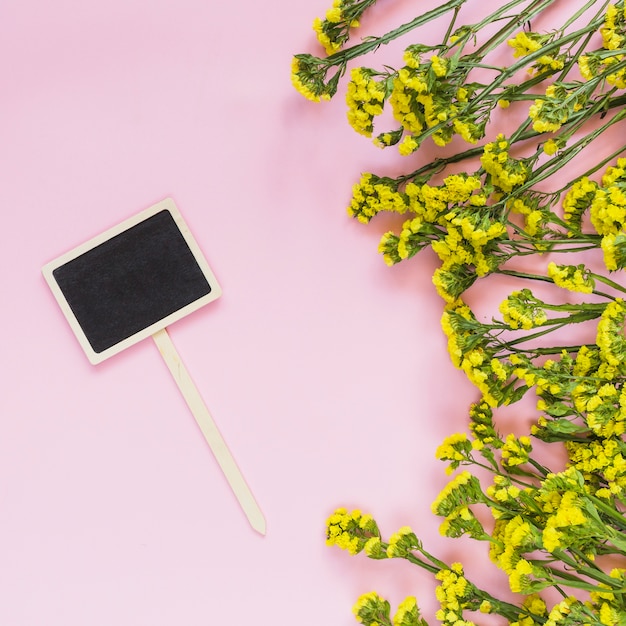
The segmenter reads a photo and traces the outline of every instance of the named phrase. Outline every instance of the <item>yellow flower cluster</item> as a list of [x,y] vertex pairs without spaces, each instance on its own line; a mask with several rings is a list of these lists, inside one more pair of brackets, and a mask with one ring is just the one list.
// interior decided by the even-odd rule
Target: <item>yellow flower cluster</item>
[[475,282],[477,275],[471,269],[464,265],[456,264],[447,264],[435,270],[433,274],[432,281],[438,294],[448,303],[454,303],[460,296],[465,291]]
[[[486,199],[478,177],[465,174],[454,174],[445,178],[441,186],[409,182],[402,193],[390,186],[395,195],[389,196],[392,206],[389,210],[400,212],[407,210],[413,215],[404,222],[399,236],[390,232],[383,234],[379,248],[389,266],[410,257],[427,245],[431,245],[443,261],[442,271],[450,270],[453,275],[455,266],[471,266],[471,281],[475,280],[475,275],[484,275],[493,269],[492,251],[498,241],[506,235],[506,227],[500,222],[486,222],[477,210],[485,204]],[[349,213],[363,221],[367,221],[378,212],[380,203],[376,193],[371,199],[366,195],[377,191],[377,187],[371,185],[371,175],[367,175],[353,191],[353,198]],[[442,288],[441,293],[454,293],[452,286],[450,290]]]
[[[616,52],[611,55],[607,55],[601,51],[588,53],[579,57],[578,64],[581,75],[587,80],[592,80],[602,74],[608,84],[619,89],[626,89],[626,68],[620,66],[626,57],[620,52],[626,43],[626,33],[623,3],[622,6],[614,5],[609,5],[606,11],[604,25],[599,29],[602,36],[603,49]],[[611,70],[612,66],[617,66],[613,72]]]
[[503,316],[503,321],[513,329],[523,329],[527,330],[541,326],[547,322],[547,316],[544,310],[538,305],[538,301],[534,298],[528,289],[513,291],[500,305],[499,309]]
[[521,558],[519,560],[509,575],[509,586],[512,592],[517,593],[528,593],[534,589],[534,576],[536,576],[536,569],[530,561]]
[[626,195],[624,191],[625,186],[623,181],[621,186],[613,185],[606,188],[601,188],[597,189],[591,204],[591,217],[592,223],[597,232],[602,235],[617,234],[625,230],[626,224]]
[[617,234],[626,229],[626,158],[620,158],[615,166],[608,167],[602,178],[602,184],[596,191],[593,198],[590,211],[592,224],[600,235]]
[[390,536],[386,553],[388,558],[403,558],[410,554],[414,550],[419,547],[420,544],[415,534],[410,527],[404,526],[395,533]]
[[601,244],[605,265],[609,271],[613,271],[624,268],[626,264],[626,158],[620,158],[615,166],[608,167],[602,178],[602,185],[597,187],[590,203],[590,213],[591,221],[596,231],[603,237]]
[[420,614],[416,599],[414,596],[408,596],[399,604],[396,612],[393,618],[393,626],[418,626],[421,622]]
[[415,596],[408,596],[400,603],[392,620],[390,617],[390,603],[375,592],[368,592],[360,596],[354,605],[352,610],[357,621],[365,626],[427,626],[426,622],[421,617]]
[[[520,31],[515,37],[507,41],[508,45],[514,49],[513,54],[515,58],[525,57],[542,49],[548,42],[550,38],[546,36],[531,32]],[[548,54],[543,54],[537,58],[536,62],[528,69],[529,73],[535,72],[542,73],[548,71],[558,71],[564,67],[564,62],[562,58]]]
[[431,509],[434,514],[445,517],[460,507],[462,507],[482,501],[484,498],[478,479],[468,471],[464,471],[455,476],[444,488],[432,504]]
[[529,173],[528,168],[522,161],[516,160],[509,156],[509,149],[510,145],[503,134],[498,134],[496,140],[485,145],[483,154],[480,160],[484,169],[489,176],[492,184],[503,192],[510,192],[516,187],[520,186],[526,182]]
[[521,31],[513,38],[508,40],[506,43],[514,49],[514,57],[518,58],[526,56],[541,49],[542,43],[539,36],[534,33],[526,33],[525,31]]
[[569,227],[568,236],[576,236],[581,234],[583,216],[589,208],[591,222],[596,232],[602,236],[601,244],[606,268],[610,271],[615,271],[626,267],[626,158],[619,158],[616,164],[608,167],[602,177],[600,185],[584,176],[574,182],[563,199],[564,220]]
[[509,575],[513,572],[520,559],[522,554],[534,550],[538,544],[538,532],[520,514],[510,518],[502,518],[496,519],[493,534],[494,541],[490,544],[489,557],[501,569]]
[[438,447],[435,454],[437,459],[451,461],[451,464],[446,468],[446,472],[450,473],[464,461],[467,460],[472,449],[472,445],[465,433],[456,433],[447,437]]
[[368,592],[360,596],[354,605],[352,610],[356,620],[366,626],[378,626],[382,624],[389,624],[389,619],[390,607],[389,602],[384,599],[375,592]]
[[626,320],[626,303],[620,298],[609,303],[604,311],[598,324],[596,342],[600,350],[600,355],[603,361],[612,366],[624,369],[626,366],[626,339],[624,335],[624,324]]
[[[621,606],[621,594],[616,594],[611,591],[609,585],[601,582],[598,587],[606,589],[606,591],[591,591],[589,601],[584,603],[588,607],[598,616],[601,624],[607,626],[611,626],[619,624],[623,621],[623,609]],[[624,587],[626,569],[620,568],[613,568],[609,573],[610,578],[614,579],[619,583],[623,583],[619,586]]]
[[626,429],[626,391],[623,386],[619,390],[615,383],[610,382],[616,375],[616,370],[623,369],[623,365],[611,366],[604,360],[594,370],[595,378],[582,378],[572,391],[572,400],[577,411],[581,414],[585,413],[585,422],[588,428],[598,437],[609,438],[616,436],[622,436]]
[[562,204],[563,208],[563,219],[569,227],[568,236],[573,236],[580,233],[582,226],[582,216],[589,208],[598,188],[598,184],[584,176],[576,181],[575,181],[564,197]]
[[405,51],[404,58],[405,66],[400,69],[393,78],[393,87],[389,99],[394,118],[400,123],[405,137],[399,145],[399,153],[405,156],[415,152],[421,143],[421,135],[428,130],[437,146],[446,146],[456,132],[468,143],[475,143],[483,136],[484,128],[472,118],[462,116],[461,111],[468,101],[471,94],[467,86],[458,87],[458,83],[450,79],[450,63],[447,58],[434,54],[428,61],[422,62],[420,51],[411,46]]
[[623,404],[624,398],[623,393],[621,399],[617,389],[612,383],[605,383],[600,386],[595,394],[588,398],[585,405],[585,409],[587,413],[586,422],[589,427],[593,432],[602,437],[608,437],[623,434],[626,417],[626,413],[623,406],[618,406],[619,401]]
[[384,262],[389,266],[393,266],[403,260],[399,255],[398,251],[399,245],[399,237],[393,232],[390,231],[383,234],[378,246],[378,251],[383,257]]
[[297,55],[292,59],[291,74],[291,80],[292,84],[297,91],[306,98],[314,102],[318,102],[321,100],[331,100],[332,94],[324,82],[325,74],[325,69],[320,67],[316,62],[314,58],[309,55]]
[[[607,83],[619,89],[626,89],[626,68],[618,66],[625,60],[624,55],[620,54],[603,59],[602,68],[607,73],[606,78]],[[617,66],[613,72],[610,71],[613,66]]]
[[508,233],[504,224],[497,222],[490,223],[486,228],[476,214],[453,217],[448,224],[446,236],[432,243],[431,247],[441,260],[444,266],[465,265],[474,267],[477,275],[482,276],[487,274],[493,269],[493,265],[490,261],[489,252],[485,252],[486,245],[494,240],[501,239]]
[[529,116],[533,123],[533,129],[540,133],[545,133],[558,131],[570,118],[572,114],[581,110],[586,102],[586,93],[583,89],[576,92],[570,93],[561,85],[553,84],[547,88],[543,97],[536,99],[534,103],[529,110]]
[[561,360],[547,359],[540,368],[535,368],[533,373],[537,376],[533,379],[533,383],[536,387],[537,393],[541,399],[538,404],[538,408],[544,404],[543,397],[548,396],[554,398],[562,396],[565,392],[565,387],[569,388],[569,385],[564,385],[564,380],[567,380],[571,366],[571,360],[566,351],[561,356]]
[[562,494],[551,492],[543,504],[543,511],[548,514],[542,534],[543,547],[550,552],[567,547],[567,539],[573,537],[572,527],[587,524],[588,519],[583,510],[579,496],[575,492],[567,491]]
[[494,407],[508,404],[510,399],[506,392],[507,385],[511,372],[511,368],[498,359],[490,358],[484,349],[476,348],[464,354],[460,367],[465,373],[468,378],[482,393],[482,398],[489,406]]
[[588,270],[582,265],[575,266],[571,265],[559,265],[551,261],[548,265],[548,275],[554,282],[558,286],[573,292],[588,293],[592,293],[595,287],[595,283]]
[[313,25],[313,29],[320,44],[324,47],[326,54],[330,55],[340,50],[341,48],[341,42],[331,40],[331,39],[328,33],[328,26],[333,23],[329,19],[323,20],[320,18],[315,18]]
[[529,594],[524,600],[521,607],[522,611],[517,621],[509,623],[509,626],[536,626],[540,619],[547,614],[547,607],[545,601],[537,594]]
[[[520,493],[520,488],[512,484],[511,480],[507,476],[501,475],[495,475],[493,484],[487,488],[486,493],[489,497],[495,500],[499,503],[515,503]],[[498,520],[501,516],[500,510],[494,507],[492,510],[492,515]]]
[[604,437],[584,443],[573,441],[566,442],[569,461],[569,465],[577,469],[585,477],[585,481],[596,497],[609,498],[613,495],[622,498],[626,490],[626,459],[622,453],[622,442],[620,437],[623,433],[624,421],[621,421],[622,432],[612,436]]
[[446,304],[441,320],[441,326],[448,340],[448,351],[453,365],[457,368],[461,367],[464,352],[469,348],[468,343],[472,343],[472,334],[469,328],[462,328],[462,321],[471,322],[476,321],[471,309],[460,299],[458,299]]
[[[582,607],[582,603],[574,596],[569,596],[557,604],[556,603],[550,611],[544,624],[544,626],[563,626],[568,623],[584,623],[579,620],[572,614],[572,610],[576,608],[578,613]],[[617,622],[611,622],[610,626],[617,626]]]
[[621,232],[618,234],[608,234],[602,238],[601,245],[605,266],[610,271],[615,271],[626,267],[626,232]]
[[356,67],[351,70],[351,79],[347,84],[346,101],[348,107],[347,118],[350,125],[358,133],[368,137],[372,135],[373,129],[373,117],[382,114],[385,95],[385,85],[373,79],[371,71],[361,67]]
[[506,438],[501,450],[502,456],[502,462],[504,466],[509,468],[522,465],[528,462],[532,446],[530,438],[526,436],[522,436],[518,438],[513,434],[509,434]]
[[523,557],[526,553],[531,552],[539,546],[540,538],[537,529],[519,514],[509,519],[503,518],[496,519],[493,534],[493,541],[490,546],[489,555],[492,561],[509,576],[509,585],[512,591],[518,593],[528,593],[533,591],[533,577],[539,573],[533,565]]
[[473,622],[465,620],[463,616],[464,610],[473,606],[473,601],[476,596],[475,588],[464,576],[463,566],[459,563],[452,563],[449,569],[442,569],[434,576],[441,582],[435,591],[440,607],[435,616],[437,620],[446,626],[473,626]]
[[439,528],[440,535],[453,538],[457,538],[463,535],[468,535],[473,538],[478,539],[483,539],[488,537],[482,525],[468,506],[461,506],[445,517]]
[[313,23],[313,29],[319,42],[324,48],[327,55],[331,55],[341,50],[342,46],[349,39],[349,29],[359,27],[359,21],[354,17],[355,13],[351,0],[334,0],[331,8],[327,10],[324,20],[316,17]]
[[[440,267],[435,273],[433,280],[439,292],[447,301],[441,322],[442,328],[448,339],[448,351],[454,366],[464,371],[469,379],[482,393],[482,401],[491,407],[507,404],[513,391],[509,384],[512,367],[505,362],[491,357],[482,345],[483,328],[461,299],[451,294],[449,290],[453,288],[453,284],[445,283],[441,287],[437,281],[444,279],[451,271]],[[479,447],[486,442],[487,432],[482,432],[482,436],[478,436],[474,445]],[[494,434],[490,430],[489,437]]]
[[335,545],[353,555],[357,554],[363,550],[368,540],[374,536],[379,536],[378,526],[370,514],[364,514],[358,510],[354,510],[350,513],[344,508],[338,508],[328,519],[326,525],[327,529],[326,538],[326,543],[329,547]]
[[543,228],[544,223],[550,214],[538,207],[538,199],[526,197],[517,197],[507,202],[507,206],[512,213],[519,214],[524,216],[524,229],[529,236],[540,238],[543,234]]
[[[620,66],[626,57],[620,53],[609,55],[601,51],[597,51],[581,55],[578,60],[578,67],[582,77],[588,81],[596,78],[602,75],[608,84],[619,89],[626,89],[626,68]],[[600,29],[604,50],[617,51],[621,50],[626,42],[626,35],[624,15],[624,6],[609,5],[606,12],[604,24]],[[612,66],[617,66],[613,72],[611,70]]]
[[626,22],[625,9],[622,2],[620,6],[613,4],[608,6],[605,16],[604,24],[600,29],[601,34],[604,47],[609,50],[617,50],[625,47],[626,43]]
[[387,211],[401,213],[406,212],[409,206],[405,196],[397,190],[397,185],[390,179],[382,178],[370,173],[364,173],[359,182],[353,186],[351,202],[347,209],[348,215],[363,223],[368,223],[379,211]]
[[471,405],[469,413],[470,419],[470,429],[474,437],[472,444],[473,448],[479,450],[497,448],[502,447],[502,441],[495,427],[493,420],[493,412],[488,403],[483,400]]

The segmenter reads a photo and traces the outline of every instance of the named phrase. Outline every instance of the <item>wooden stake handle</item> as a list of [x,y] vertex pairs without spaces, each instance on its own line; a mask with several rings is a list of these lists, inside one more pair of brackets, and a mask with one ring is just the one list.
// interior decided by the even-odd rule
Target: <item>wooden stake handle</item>
[[176,350],[165,328],[153,334],[153,338],[160,352],[188,405],[225,476],[253,528],[264,535],[266,531],[266,521],[261,511],[232,456],[214,421]]

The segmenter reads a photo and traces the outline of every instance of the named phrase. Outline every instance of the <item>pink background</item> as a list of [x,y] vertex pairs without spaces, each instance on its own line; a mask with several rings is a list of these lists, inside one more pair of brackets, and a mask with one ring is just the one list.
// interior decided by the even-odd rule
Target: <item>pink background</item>
[[[386,268],[375,247],[391,219],[366,228],[346,216],[352,182],[390,158],[347,127],[342,98],[316,105],[300,97],[289,84],[292,54],[317,50],[310,24],[331,5],[325,0],[222,2],[143,0],[78,1],[0,0],[0,201],[3,212],[1,258],[3,372],[0,397],[0,623],[4,626],[105,626],[240,624],[353,625],[351,607],[359,594],[375,589],[395,605],[407,595],[416,594],[427,618],[434,614],[433,581],[402,562],[374,562],[324,546],[325,519],[338,505],[373,512],[386,536],[407,523],[448,561],[456,557],[459,543],[440,543],[429,505],[446,481],[444,466],[433,458],[442,437],[465,427],[467,405],[477,397],[472,387],[449,362],[439,323],[442,305],[429,279],[436,262],[428,252],[396,268]],[[173,196],[224,289],[223,298],[170,327],[170,334],[267,517],[268,532],[263,538],[249,526],[154,345],[149,339],[96,367],[89,364],[39,272],[44,263],[167,196]],[[388,18],[396,24],[413,16],[414,2],[400,1],[390,7]],[[387,15],[377,6],[380,31]]]

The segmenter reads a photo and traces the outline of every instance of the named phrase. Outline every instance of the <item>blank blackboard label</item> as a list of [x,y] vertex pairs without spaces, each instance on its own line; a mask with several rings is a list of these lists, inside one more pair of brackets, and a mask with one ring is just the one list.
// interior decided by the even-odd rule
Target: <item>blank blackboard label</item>
[[165,327],[218,297],[221,293],[218,283],[173,201],[167,199],[96,237],[45,266],[43,273],[71,326],[92,363],[97,363]]

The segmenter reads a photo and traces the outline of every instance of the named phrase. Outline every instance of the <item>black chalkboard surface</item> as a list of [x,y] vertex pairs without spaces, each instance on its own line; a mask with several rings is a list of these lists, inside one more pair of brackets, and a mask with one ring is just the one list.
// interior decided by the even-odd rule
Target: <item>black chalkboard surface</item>
[[151,335],[252,527],[265,535],[265,519],[197,389],[178,354],[167,332],[167,326],[221,296],[221,290],[211,270],[173,201],[166,199],[47,264],[42,271],[63,312],[90,361],[96,364]]
[[43,272],[72,327],[91,362],[97,363],[165,327],[218,297],[221,292],[216,279],[172,200],[168,199],[106,232],[45,266]]

